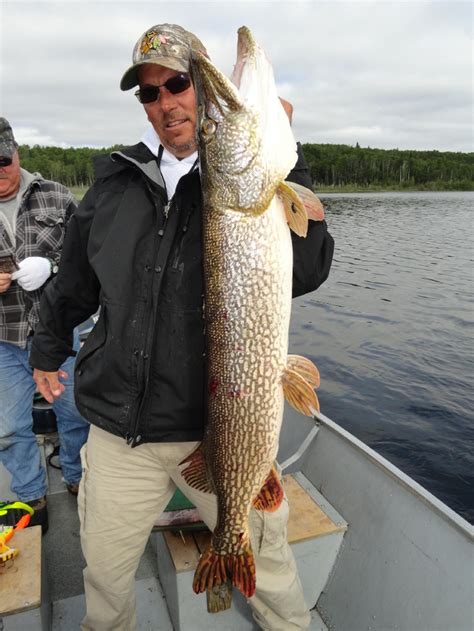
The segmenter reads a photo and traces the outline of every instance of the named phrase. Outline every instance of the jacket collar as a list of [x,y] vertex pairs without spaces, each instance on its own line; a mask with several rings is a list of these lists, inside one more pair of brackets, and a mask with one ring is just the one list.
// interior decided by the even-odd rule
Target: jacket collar
[[97,178],[103,178],[128,168],[131,166],[138,169],[150,180],[156,185],[165,190],[164,181],[157,164],[156,158],[148,148],[141,142],[136,145],[111,152],[110,156],[100,156],[94,160],[95,173]]

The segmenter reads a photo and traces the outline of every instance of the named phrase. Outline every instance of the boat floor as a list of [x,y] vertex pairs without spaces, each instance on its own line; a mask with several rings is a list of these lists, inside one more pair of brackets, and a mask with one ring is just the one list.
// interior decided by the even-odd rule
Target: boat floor
[[[48,466],[49,490],[48,498],[49,530],[43,537],[43,546],[46,562],[47,581],[50,592],[49,596],[53,605],[53,620],[52,631],[70,631],[78,628],[85,613],[85,603],[82,571],[85,565],[80,545],[79,532],[79,523],[76,498],[67,492],[61,478],[60,471]],[[174,631],[158,576],[157,559],[151,536],[140,562],[136,575],[137,621],[139,631]],[[312,618],[310,631],[328,631],[315,608],[311,613]],[[249,609],[247,624],[252,620]],[[254,622],[255,631],[259,628]]]

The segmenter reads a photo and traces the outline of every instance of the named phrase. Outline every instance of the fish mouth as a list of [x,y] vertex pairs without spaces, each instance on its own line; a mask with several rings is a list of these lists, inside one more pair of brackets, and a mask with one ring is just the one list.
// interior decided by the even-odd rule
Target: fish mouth
[[191,64],[194,85],[200,102],[204,100],[212,103],[223,114],[226,109],[236,111],[242,108],[244,103],[239,91],[243,70],[246,64],[255,57],[258,46],[249,28],[244,25],[238,29],[237,58],[230,80],[217,69],[207,56],[199,51],[192,51]]
[[237,57],[231,77],[231,80],[237,88],[240,88],[241,84],[242,75],[245,64],[256,57],[257,44],[249,28],[245,26],[241,26],[238,30],[237,53]]
[[227,111],[239,111],[243,106],[243,102],[236,87],[223,73],[219,71],[207,57],[199,51],[194,51],[192,56],[191,63],[193,82],[198,98],[198,102],[212,104],[224,117]]

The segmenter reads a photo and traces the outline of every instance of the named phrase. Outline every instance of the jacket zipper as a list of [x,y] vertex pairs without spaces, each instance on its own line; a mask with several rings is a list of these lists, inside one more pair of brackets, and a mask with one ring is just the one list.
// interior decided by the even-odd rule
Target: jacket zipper
[[[126,435],[126,442],[133,447],[137,446],[140,442],[141,436],[137,436],[138,427],[147,399],[151,367],[150,361],[145,369],[145,362],[149,360],[150,355],[154,347],[155,313],[154,309],[149,310],[149,312],[145,327],[146,328],[145,345],[149,339],[151,334],[151,344],[147,346],[139,352],[137,370],[137,379],[139,383],[144,382],[142,396],[133,424],[132,431]],[[170,203],[166,203],[163,209],[165,220],[155,237],[155,241],[153,251],[153,262],[155,262],[158,254],[160,241],[164,234],[168,220],[168,214]],[[147,305],[153,302],[153,289],[154,279],[152,274],[149,283]],[[152,197],[156,213],[157,217],[160,212],[160,208],[154,197],[154,193],[148,184],[148,189]],[[152,272],[152,267],[147,271]],[[153,327],[153,336],[152,331],[151,327]]]

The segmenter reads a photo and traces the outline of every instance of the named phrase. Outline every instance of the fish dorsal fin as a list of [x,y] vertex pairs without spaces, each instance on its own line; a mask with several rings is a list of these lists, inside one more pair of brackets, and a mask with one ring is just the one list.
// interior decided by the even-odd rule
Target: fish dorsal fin
[[206,493],[214,493],[208,477],[203,450],[201,444],[179,464],[187,466],[180,472],[188,485],[196,489]]
[[253,506],[258,510],[273,512],[277,510],[283,500],[284,492],[277,472],[274,466],[273,466],[263,485],[258,494],[253,501]]
[[325,217],[324,207],[318,197],[308,188],[294,182],[286,181],[285,184],[289,186],[298,196],[302,202],[308,218],[315,221],[322,221]]
[[285,181],[280,183],[277,190],[278,195],[282,201],[284,206],[286,219],[290,229],[296,234],[301,237],[305,237],[307,233],[307,229],[308,223],[307,214],[302,201],[295,191],[288,185],[289,183]]
[[320,385],[320,375],[318,369],[312,361],[302,356],[296,355],[288,355],[287,362],[287,368],[295,371],[302,377],[314,388],[318,388]]
[[282,384],[285,397],[289,404],[298,411],[308,416],[313,416],[315,411],[320,411],[318,399],[312,386],[297,372],[287,367],[284,372],[282,378]]

